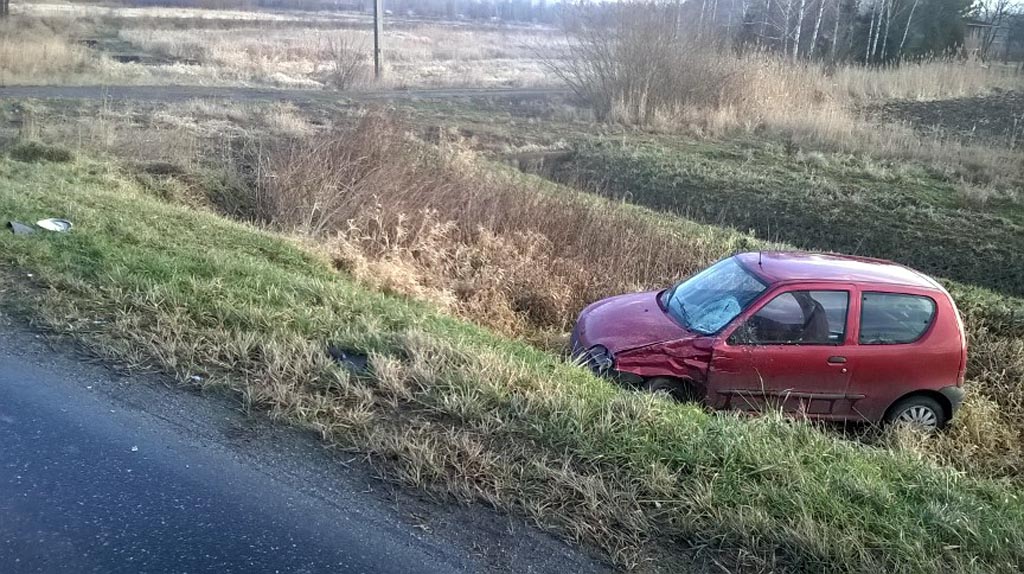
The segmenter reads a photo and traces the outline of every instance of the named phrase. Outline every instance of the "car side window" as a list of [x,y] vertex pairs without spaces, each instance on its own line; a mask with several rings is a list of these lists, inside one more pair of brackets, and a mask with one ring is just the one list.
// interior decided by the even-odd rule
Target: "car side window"
[[903,344],[915,342],[922,337],[934,320],[937,305],[931,298],[917,295],[873,292],[863,292],[862,297],[859,344],[870,345]]
[[788,291],[777,296],[746,321],[729,339],[729,344],[762,345],[841,345],[845,339],[849,293],[845,291]]

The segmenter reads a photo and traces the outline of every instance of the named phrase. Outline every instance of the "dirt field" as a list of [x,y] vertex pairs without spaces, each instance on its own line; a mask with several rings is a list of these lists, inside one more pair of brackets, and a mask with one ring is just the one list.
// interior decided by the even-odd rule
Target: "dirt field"
[[945,134],[969,142],[981,142],[1013,148],[1019,147],[1024,141],[1024,93],[1020,91],[1002,91],[991,95],[929,101],[900,100],[887,102],[877,108],[880,116],[890,121],[909,122],[919,131],[926,134]]

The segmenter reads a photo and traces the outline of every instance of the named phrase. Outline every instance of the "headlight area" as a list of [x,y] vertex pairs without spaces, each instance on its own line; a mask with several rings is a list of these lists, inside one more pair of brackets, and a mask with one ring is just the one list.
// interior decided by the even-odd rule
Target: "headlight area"
[[576,364],[586,367],[597,376],[610,379],[623,384],[637,385],[643,381],[639,376],[629,373],[624,373],[616,370],[614,356],[604,345],[595,345],[575,355]]

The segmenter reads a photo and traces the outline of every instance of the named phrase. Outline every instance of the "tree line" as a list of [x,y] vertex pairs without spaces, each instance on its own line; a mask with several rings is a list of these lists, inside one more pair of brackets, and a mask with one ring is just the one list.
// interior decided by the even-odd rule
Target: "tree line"
[[739,50],[756,49],[777,52],[792,58],[879,64],[933,57],[962,56],[998,57],[996,43],[1007,54],[1011,49],[1024,50],[1024,13],[1018,0],[823,0],[625,0],[617,3],[578,2],[572,5],[576,13],[589,12],[589,20],[612,20],[631,17],[630,13],[637,10],[655,10],[664,18],[675,20],[680,28],[711,41],[727,43]]
[[745,7],[743,25],[737,32],[740,45],[764,47],[784,53],[794,58],[825,58],[842,61],[857,61],[875,64],[921,58],[956,54],[964,49],[969,18],[977,11],[971,0],[751,0],[750,5]]

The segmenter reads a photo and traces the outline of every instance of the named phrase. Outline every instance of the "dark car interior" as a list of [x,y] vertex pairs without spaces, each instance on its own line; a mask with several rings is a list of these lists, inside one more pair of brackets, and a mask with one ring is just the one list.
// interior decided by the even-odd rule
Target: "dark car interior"
[[862,300],[862,306],[860,332],[860,344],[880,345],[910,343],[919,339],[933,322],[935,314],[935,302],[928,298],[920,296],[886,293],[864,293]]
[[[841,344],[844,334],[846,305],[829,310],[818,300],[814,297],[815,293],[806,291],[783,293],[753,316],[730,338],[730,342],[736,344],[790,344],[835,345]],[[838,328],[832,329],[829,324],[835,324]]]

